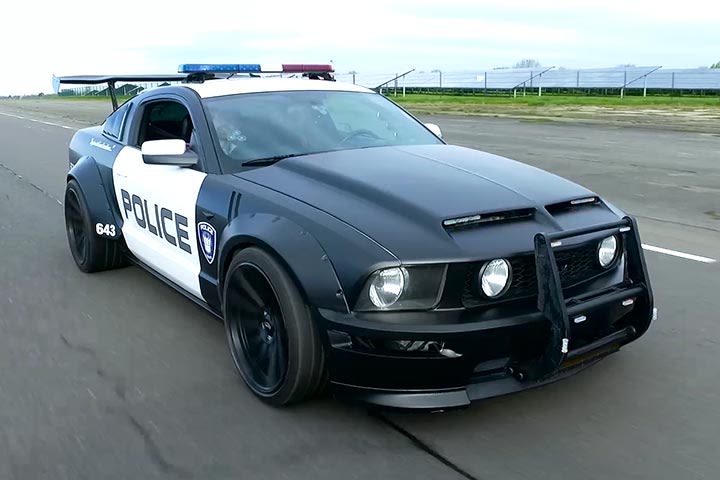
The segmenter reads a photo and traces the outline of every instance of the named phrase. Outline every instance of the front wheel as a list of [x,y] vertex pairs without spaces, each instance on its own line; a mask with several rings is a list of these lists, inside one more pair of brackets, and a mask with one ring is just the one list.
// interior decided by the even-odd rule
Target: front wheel
[[263,400],[278,406],[299,402],[314,396],[325,383],[325,373],[323,349],[314,321],[306,304],[294,282],[285,269],[273,256],[258,248],[250,247],[235,254],[225,277],[223,300],[223,309],[228,343],[235,366],[250,389]]

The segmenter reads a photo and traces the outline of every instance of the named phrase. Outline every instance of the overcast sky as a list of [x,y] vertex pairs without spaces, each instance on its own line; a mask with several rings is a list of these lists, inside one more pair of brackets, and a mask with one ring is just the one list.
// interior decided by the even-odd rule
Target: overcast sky
[[332,59],[338,72],[393,73],[406,69],[479,70],[511,65],[524,58],[535,58],[543,64],[575,68],[616,66],[622,64],[698,67],[720,61],[720,1],[684,0],[680,1],[552,0],[364,0],[360,2],[277,0],[254,1],[176,0],[157,2],[150,0],[47,2],[12,0],[3,5],[0,32],[0,95],[51,92],[51,74],[150,73],[175,72],[179,63],[221,62],[252,63],[326,63]]

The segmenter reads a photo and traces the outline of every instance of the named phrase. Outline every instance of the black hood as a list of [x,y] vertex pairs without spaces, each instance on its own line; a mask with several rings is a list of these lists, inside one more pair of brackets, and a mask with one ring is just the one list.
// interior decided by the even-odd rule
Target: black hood
[[[547,212],[545,206],[594,195],[590,190],[555,175],[519,162],[476,150],[448,145],[384,147],[340,151],[290,158],[269,166],[242,173],[238,175],[308,203],[344,221],[371,237],[403,260],[477,258],[496,254],[498,242],[509,253],[532,250],[532,236],[539,231],[553,231],[587,225],[569,217],[557,218]],[[533,216],[523,221],[482,225],[454,231],[443,228],[443,220],[477,214],[490,213],[534,208]],[[600,204],[603,214],[589,216],[593,223],[614,220],[617,216]],[[511,227],[515,229],[512,238],[502,241]]]

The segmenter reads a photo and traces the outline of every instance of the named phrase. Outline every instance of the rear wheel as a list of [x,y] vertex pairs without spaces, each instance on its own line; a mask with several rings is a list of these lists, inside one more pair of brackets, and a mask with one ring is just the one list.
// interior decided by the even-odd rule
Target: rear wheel
[[87,273],[115,268],[123,266],[125,262],[119,241],[98,237],[94,231],[84,195],[75,180],[70,180],[66,186],[64,206],[64,211],[67,235],[70,249],[73,257],[79,269]]
[[248,386],[257,396],[274,405],[284,405],[298,402],[315,395],[324,384],[324,359],[321,342],[309,310],[294,282],[280,263],[263,250],[251,247],[237,253],[229,266],[224,286],[223,303],[227,340],[235,366]]

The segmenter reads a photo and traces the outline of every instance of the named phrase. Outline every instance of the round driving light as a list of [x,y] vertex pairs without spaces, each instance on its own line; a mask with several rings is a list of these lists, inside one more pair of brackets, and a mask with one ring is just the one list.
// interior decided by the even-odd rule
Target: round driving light
[[369,297],[372,303],[378,308],[387,308],[394,304],[399,299],[403,292],[405,285],[405,270],[401,268],[389,268],[375,273],[369,288]]
[[483,293],[490,298],[495,298],[505,293],[510,284],[511,267],[508,261],[504,259],[495,259],[486,263],[480,271],[480,283]]
[[618,242],[616,236],[613,235],[604,239],[599,243],[598,252],[598,260],[600,264],[603,268],[606,268],[612,264],[616,258]]

